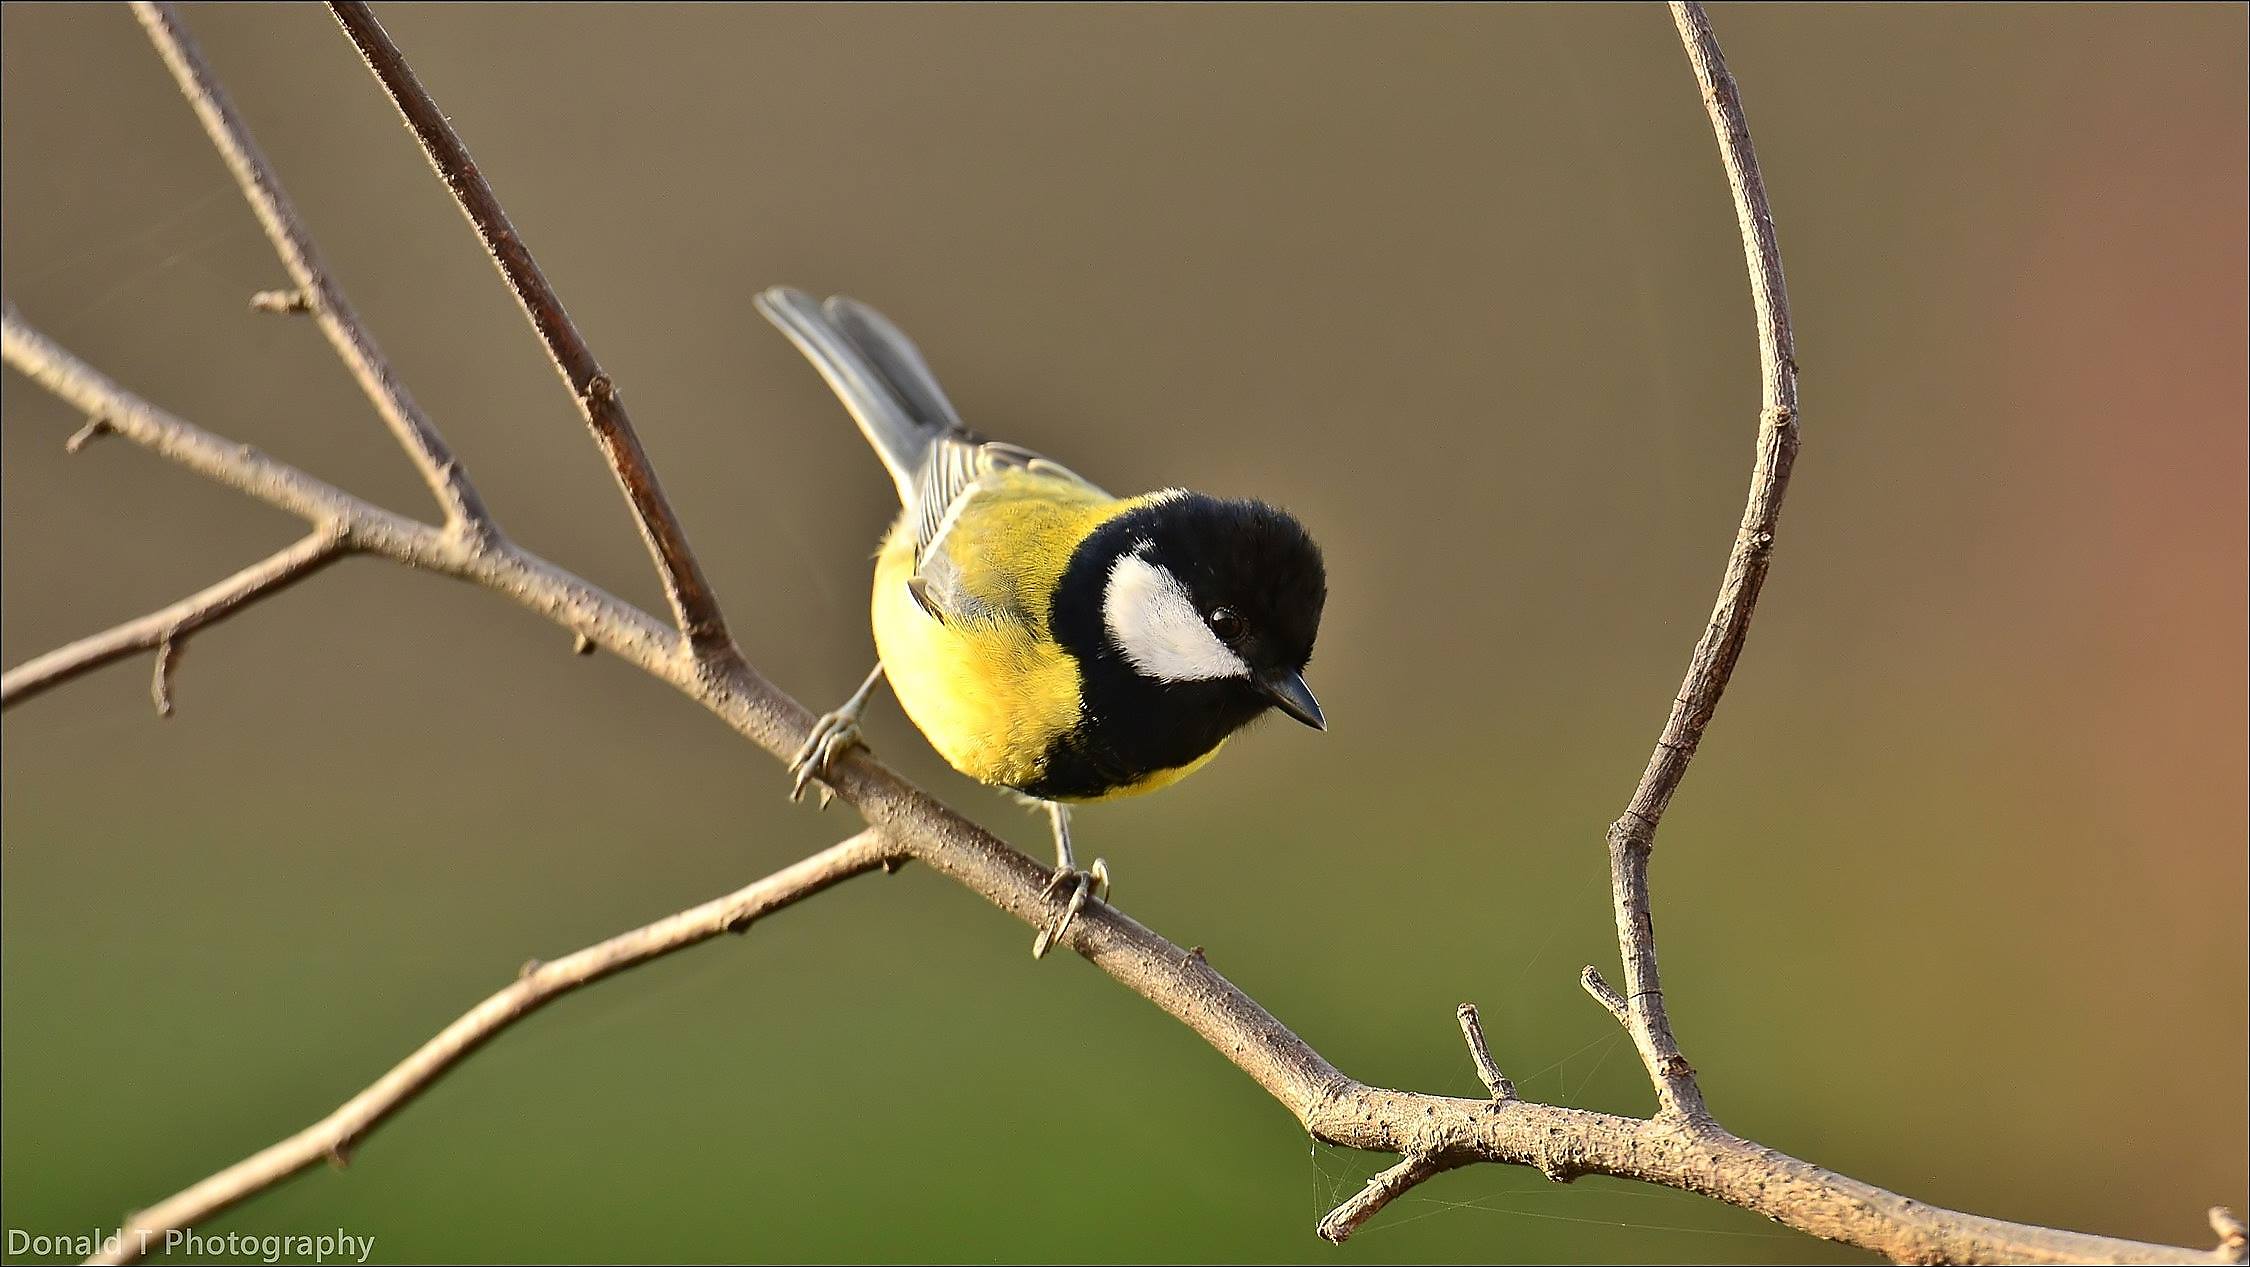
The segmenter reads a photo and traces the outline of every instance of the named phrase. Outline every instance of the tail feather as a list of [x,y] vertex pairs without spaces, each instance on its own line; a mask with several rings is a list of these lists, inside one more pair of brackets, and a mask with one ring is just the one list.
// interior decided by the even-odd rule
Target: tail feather
[[813,364],[845,406],[893,478],[903,505],[913,507],[929,449],[942,435],[966,430],[914,344],[876,310],[840,295],[821,304],[803,291],[777,286],[757,295],[756,305]]
[[821,307],[829,318],[874,363],[917,421],[945,429],[964,431],[968,430],[916,345],[878,310],[857,300],[841,295],[828,298]]

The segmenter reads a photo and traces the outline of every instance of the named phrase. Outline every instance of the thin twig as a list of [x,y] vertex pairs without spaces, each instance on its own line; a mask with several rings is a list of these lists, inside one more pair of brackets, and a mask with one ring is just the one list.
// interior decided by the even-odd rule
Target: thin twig
[[0,680],[0,708],[10,707],[93,670],[141,651],[159,651],[154,692],[160,713],[169,715],[169,668],[190,633],[292,585],[326,566],[343,552],[342,536],[335,529],[317,529],[294,544],[202,590],[153,613],[78,640],[11,669]]
[[1580,981],[1583,989],[1609,1012],[1618,1023],[1630,1032],[1633,1027],[1632,1011],[1625,997],[1618,993],[1602,976],[1595,967],[1590,965],[1582,969]]
[[1796,368],[1785,285],[1768,201],[1736,87],[1700,4],[1677,1],[1670,8],[1713,123],[1736,207],[1751,281],[1758,332],[1764,397],[1747,504],[1710,620],[1694,648],[1687,673],[1644,773],[1624,813],[1608,829],[1614,912],[1632,1019],[1627,1026],[1657,1093],[1660,1113],[1694,1123],[1710,1116],[1695,1075],[1674,1036],[1661,987],[1647,873],[1659,822],[1688,767],[1739,659],[1770,561],[1776,523],[1798,447]]
[[2218,1253],[2240,1261],[2250,1243],[2250,1227],[2228,1207],[2214,1205],[2208,1212],[2209,1223],[2219,1239]]
[[1457,1007],[1457,1019],[1478,1076],[1496,1101],[1515,1100],[1517,1093],[1512,1082],[1499,1067],[1492,1054],[1482,1027],[1478,1010],[1473,1003],[1464,1002]]
[[252,295],[248,305],[255,311],[279,315],[300,314],[310,312],[313,306],[312,301],[305,291],[291,288],[258,291]]
[[91,1262],[128,1263],[163,1243],[165,1232],[195,1225],[294,1174],[327,1161],[341,1163],[368,1134],[493,1037],[555,999],[646,962],[720,936],[853,877],[877,870],[900,853],[871,828],[737,891],[551,961],[528,965],[513,981],[461,1016],[364,1090],[313,1125],[132,1216],[117,1238],[115,1251],[92,1258]]
[[110,429],[106,421],[98,415],[88,417],[81,427],[65,440],[65,450],[67,454],[75,455],[83,451],[87,446],[109,433]]
[[1429,1178],[1449,1167],[1435,1158],[1424,1154],[1408,1154],[1397,1163],[1371,1177],[1360,1191],[1330,1212],[1317,1226],[1317,1234],[1331,1243],[1342,1244],[1357,1230],[1395,1199]]
[[697,655],[724,655],[731,647],[717,599],[641,444],[613,380],[600,365],[448,119],[421,84],[397,46],[364,3],[334,3],[331,10],[409,126],[438,175],[448,186],[545,346],[632,506],[638,527],[657,564],[678,627]]
[[132,8],[240,187],[294,284],[296,302],[309,313],[438,498],[451,525],[480,535],[491,531],[491,519],[479,495],[442,437],[405,388],[326,268],[300,216],[172,5],[139,0]]
[[175,669],[184,647],[181,641],[171,636],[164,636],[156,648],[152,666],[151,699],[158,716],[168,720],[175,712],[172,696],[172,680]]

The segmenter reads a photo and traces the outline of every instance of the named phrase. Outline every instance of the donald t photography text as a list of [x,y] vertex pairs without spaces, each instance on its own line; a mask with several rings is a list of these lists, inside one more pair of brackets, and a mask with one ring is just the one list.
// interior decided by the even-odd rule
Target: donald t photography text
[[367,1262],[375,1247],[375,1235],[356,1235],[341,1227],[332,1232],[263,1234],[235,1232],[211,1233],[176,1228],[159,1233],[145,1230],[99,1229],[52,1233],[9,1227],[6,1232],[6,1254],[13,1260],[23,1256],[88,1258],[116,1256],[130,1236],[134,1257],[161,1252],[265,1263],[294,1262]]

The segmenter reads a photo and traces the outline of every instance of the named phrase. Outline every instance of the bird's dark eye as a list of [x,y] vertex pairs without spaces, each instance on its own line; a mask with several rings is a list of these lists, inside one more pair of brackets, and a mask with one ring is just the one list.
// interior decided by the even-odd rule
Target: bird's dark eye
[[1221,640],[1230,644],[1236,642],[1244,633],[1244,623],[1239,615],[1228,608],[1222,607],[1214,610],[1209,617],[1210,627]]

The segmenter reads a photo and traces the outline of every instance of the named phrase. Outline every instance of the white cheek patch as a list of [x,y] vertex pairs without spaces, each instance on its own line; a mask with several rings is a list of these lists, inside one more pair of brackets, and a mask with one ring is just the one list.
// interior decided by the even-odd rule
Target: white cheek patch
[[1111,641],[1135,671],[1145,677],[1174,682],[1249,676],[1248,666],[1209,629],[1183,585],[1169,571],[1135,551],[1120,557],[1110,571],[1104,598],[1104,621]]

